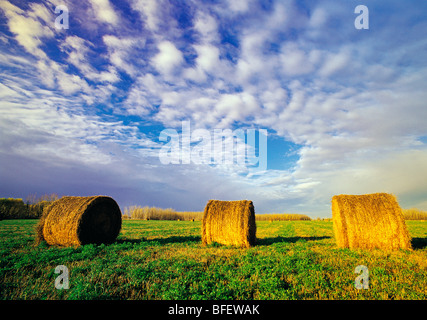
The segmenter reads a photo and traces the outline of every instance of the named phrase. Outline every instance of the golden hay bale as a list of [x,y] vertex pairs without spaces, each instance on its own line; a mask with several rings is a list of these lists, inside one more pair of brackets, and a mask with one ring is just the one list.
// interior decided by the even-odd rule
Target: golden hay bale
[[101,243],[111,243],[115,241],[120,231],[122,222],[120,208],[112,198],[104,196],[93,196],[89,197],[64,197],[55,201],[50,205],[44,209],[43,214],[37,226],[37,242],[44,240],[50,245],[71,246],[77,246],[90,243],[100,244]]
[[378,248],[387,250],[402,249],[411,250],[411,239],[405,224],[401,209],[394,195],[383,193],[374,193],[376,194],[356,195],[337,195],[332,198],[332,206],[333,226],[337,247],[355,249],[355,248],[366,249]]
[[232,245],[244,247],[249,247],[255,245],[256,237],[256,227],[254,207],[252,201],[247,200],[235,201],[229,201],[209,200],[205,208],[202,221],[202,244],[208,244],[215,242],[227,245]]

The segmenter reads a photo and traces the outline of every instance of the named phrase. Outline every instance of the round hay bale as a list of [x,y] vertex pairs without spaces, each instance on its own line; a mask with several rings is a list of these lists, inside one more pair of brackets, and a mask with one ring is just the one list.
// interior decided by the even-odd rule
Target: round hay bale
[[91,243],[97,244],[114,242],[120,232],[122,221],[120,208],[112,198],[105,196],[93,196],[89,197],[64,197],[55,201],[45,209],[37,227],[37,242],[44,240],[50,245],[69,246],[78,246]]
[[332,198],[332,206],[333,228],[337,246],[342,248],[359,249],[369,249],[378,248],[388,250],[404,249],[411,250],[411,239],[404,220],[401,209],[394,195],[383,193],[374,193],[376,194],[354,195],[337,195]]
[[250,247],[256,244],[256,224],[254,207],[252,201],[247,200],[235,201],[229,201],[209,200],[205,208],[202,221],[202,244],[208,244],[215,242],[227,245],[232,245],[242,247]]

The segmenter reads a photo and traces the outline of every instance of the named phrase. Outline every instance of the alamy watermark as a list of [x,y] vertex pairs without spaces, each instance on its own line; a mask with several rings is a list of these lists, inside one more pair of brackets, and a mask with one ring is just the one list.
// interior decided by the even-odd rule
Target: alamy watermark
[[[365,5],[359,5],[354,8],[354,13],[359,15],[354,19],[354,25],[356,29],[360,30],[365,29],[365,30],[369,29],[369,8]],[[55,14],[57,14],[55,21],[55,29],[69,29],[69,8],[65,5],[59,5],[55,7]]]
[[69,289],[69,271],[67,267],[63,265],[57,265],[55,269],[55,273],[60,275],[55,279],[55,288],[59,290],[64,289]]
[[57,14],[58,15],[55,20],[55,28],[58,29],[69,29],[69,11],[67,6],[63,5],[59,5],[55,7],[55,14]]
[[192,131],[190,121],[182,121],[181,133],[174,129],[164,129],[159,136],[159,141],[166,142],[161,148],[159,152],[159,159],[162,164],[201,164],[217,166],[233,166],[244,167],[253,171],[265,171],[267,168],[267,136],[268,134],[266,129],[237,129],[232,131],[231,129],[214,129],[210,131],[206,129],[196,129]]
[[355,280],[355,288],[359,290],[362,289],[369,289],[369,271],[367,266],[363,265],[359,265],[355,268],[355,272],[356,274],[360,274]]
[[359,14],[356,18],[354,22],[354,24],[355,28],[359,30],[364,29],[369,29],[369,10],[367,6],[363,5],[357,5],[354,11],[355,14]]

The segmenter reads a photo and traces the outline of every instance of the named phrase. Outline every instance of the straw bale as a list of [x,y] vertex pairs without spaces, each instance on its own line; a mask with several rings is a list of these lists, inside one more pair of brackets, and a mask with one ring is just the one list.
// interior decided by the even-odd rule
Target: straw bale
[[209,200],[205,208],[202,221],[202,244],[209,244],[213,242],[228,245],[232,245],[242,247],[250,247],[254,245],[256,240],[256,227],[254,207],[252,201],[247,200],[233,201],[229,201]]
[[100,244],[101,243],[111,243],[115,241],[120,231],[122,222],[120,209],[116,202],[112,198],[104,196],[92,196],[90,197],[64,197],[55,201],[50,205],[44,209],[43,214],[37,226],[37,242],[44,240],[50,245],[69,246],[77,246],[90,243]]
[[333,227],[336,242],[338,247],[354,249],[358,248],[363,249],[369,249],[378,248],[387,250],[404,249],[411,250],[411,239],[404,220],[401,209],[394,195],[383,193],[374,193],[376,194],[354,195],[337,195],[332,198],[332,205]]

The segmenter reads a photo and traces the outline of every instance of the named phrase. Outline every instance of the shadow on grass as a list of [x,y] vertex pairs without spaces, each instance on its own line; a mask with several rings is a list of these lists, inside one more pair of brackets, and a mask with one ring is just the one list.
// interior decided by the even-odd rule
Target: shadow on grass
[[192,242],[201,242],[201,236],[169,236],[171,237],[159,238],[148,240],[147,241],[157,242],[161,244],[177,243]]
[[[156,243],[162,245],[174,243],[183,243],[187,242],[194,243],[201,243],[201,236],[172,236],[168,237],[149,239],[144,238],[136,239],[132,239],[122,238],[117,240],[116,243],[131,243],[136,244],[144,242],[147,243]],[[278,237],[257,238],[256,242],[256,246],[266,246],[271,245],[277,243],[295,243],[299,241],[314,241],[332,238],[328,236],[300,237],[288,237],[276,236]],[[419,239],[426,241],[422,245],[427,247],[427,239],[421,238],[414,238]],[[223,245],[213,243],[212,246],[221,246]]]
[[148,239],[144,238],[136,239],[130,239],[124,238],[118,239],[117,238],[116,243],[122,244],[120,243],[131,243],[135,244],[142,243],[157,243],[162,245],[166,244],[175,243],[196,242],[201,242],[201,236],[172,236],[168,237],[160,238]]
[[416,238],[412,238],[411,244],[412,244],[413,249],[423,249],[427,247],[427,238],[414,237]]
[[[150,239],[141,238],[139,239],[129,239],[125,238],[117,239],[115,243],[131,243],[136,244],[144,242],[147,243],[157,243],[161,245],[173,243],[177,243],[194,242],[201,243],[201,236],[170,236],[170,237]],[[257,238],[256,246],[268,246],[277,243],[295,243],[299,241],[314,241],[332,238],[330,236],[298,237],[288,237],[276,236],[278,237]],[[427,248],[427,238],[416,237],[411,240],[413,249],[422,249]],[[222,245],[214,243],[210,246],[222,246]]]
[[271,245],[275,243],[283,243],[281,242],[288,243],[295,243],[299,241],[314,241],[326,239],[330,238],[332,238],[328,236],[300,237],[288,237],[276,236],[278,237],[261,238],[257,239],[256,245],[259,246],[266,246]]

